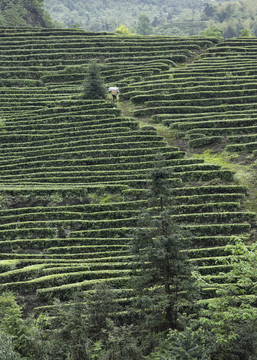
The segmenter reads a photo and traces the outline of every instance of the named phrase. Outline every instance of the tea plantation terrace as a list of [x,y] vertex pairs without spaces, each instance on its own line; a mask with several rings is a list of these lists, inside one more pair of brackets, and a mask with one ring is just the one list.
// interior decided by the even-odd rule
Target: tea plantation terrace
[[[211,123],[226,131],[232,128],[247,129],[248,136],[254,136],[256,125],[253,102],[242,103],[240,95],[244,88],[242,75],[238,80],[205,74],[206,81],[201,79],[201,63],[208,64],[208,58],[215,58],[213,50],[227,48],[227,42],[218,43],[214,39],[159,37],[127,37],[101,33],[95,34],[76,30],[14,29],[0,29],[1,42],[0,51],[0,113],[2,120],[0,136],[0,192],[1,196],[0,221],[0,290],[13,290],[30,299],[29,307],[37,306],[37,310],[50,309],[54,296],[68,301],[76,289],[90,291],[97,282],[108,282],[116,288],[121,300],[130,292],[127,285],[133,261],[129,251],[129,243],[139,215],[147,206],[146,193],[149,182],[148,171],[155,167],[157,153],[162,155],[165,167],[171,170],[170,182],[174,199],[172,216],[185,228],[191,230],[192,247],[189,260],[196,264],[202,274],[215,276],[221,269],[225,272],[228,268],[223,263],[225,246],[232,235],[238,235],[246,240],[250,240],[255,227],[255,213],[244,210],[243,205],[248,189],[234,183],[234,174],[218,165],[205,164],[201,159],[188,158],[178,146],[169,146],[153,127],[141,127],[135,118],[124,116],[120,107],[114,107],[110,100],[91,100],[83,98],[81,84],[86,74],[88,62],[93,59],[99,60],[107,88],[114,83],[121,88],[121,99],[129,99],[145,108],[134,111],[137,116],[153,116],[154,120],[178,127],[178,135],[186,137],[191,134],[190,141],[222,136],[203,132],[216,127],[194,129],[190,124]],[[210,92],[235,92],[238,96],[238,108],[231,110],[228,97],[225,119],[219,118],[219,104],[205,106],[199,97]],[[189,112],[187,101],[196,101],[201,112]],[[206,289],[204,296],[208,298],[214,296],[214,288],[225,285],[216,283],[212,289]],[[255,88],[253,78],[245,76],[250,90]],[[211,95],[206,101],[215,102]],[[234,40],[233,48],[240,48]],[[229,59],[226,68],[233,64]],[[230,130],[229,136],[236,134]],[[216,89],[213,82],[216,78]]]
[[207,49],[198,60],[182,68],[174,70],[172,79],[157,80],[155,84],[149,81],[144,81],[140,83],[130,84],[125,90],[124,98],[131,98],[134,104],[142,104],[145,108],[134,111],[136,116],[152,116],[153,122],[162,122],[176,131],[177,137],[187,139],[188,146],[192,148],[220,144],[226,151],[251,153],[256,157],[257,145],[257,122],[256,117],[257,89],[256,85],[257,67],[256,57],[257,49],[257,39],[237,39],[235,40],[227,40]]

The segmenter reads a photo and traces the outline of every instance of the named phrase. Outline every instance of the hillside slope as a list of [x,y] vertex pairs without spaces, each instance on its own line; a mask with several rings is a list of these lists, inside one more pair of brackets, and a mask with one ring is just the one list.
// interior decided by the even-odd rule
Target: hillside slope
[[22,26],[41,27],[48,27],[53,25],[51,21],[49,16],[43,8],[43,1],[29,0],[17,0],[19,1],[11,0],[5,1],[1,1],[0,8],[0,27],[18,27]]
[[88,31],[104,31],[113,32],[122,24],[126,25],[132,32],[143,35],[156,34],[160,35],[183,36],[199,35],[208,29],[209,35],[215,28],[220,30],[225,38],[232,38],[242,36],[241,31],[244,29],[248,35],[252,34],[257,35],[256,19],[257,9],[256,2],[253,0],[185,0],[164,0],[166,1],[156,0],[147,1],[139,0],[97,0],[93,1],[85,0],[45,0],[45,9],[48,11],[52,18],[68,27],[80,27]]
[[[128,293],[126,283],[131,271],[131,259],[128,249],[130,239],[140,213],[146,206],[146,192],[149,170],[154,168],[157,154],[162,154],[165,166],[173,172],[170,181],[174,197],[173,217],[192,233],[191,261],[197,265],[202,274],[213,275],[227,268],[223,264],[225,246],[232,235],[239,235],[246,241],[254,239],[256,211],[249,211],[243,207],[248,191],[247,187],[234,182],[234,173],[218,164],[206,163],[203,159],[186,156],[186,128],[193,122],[183,118],[190,116],[199,124],[205,116],[220,115],[221,111],[214,96],[208,96],[208,105],[198,97],[206,96],[211,89],[198,89],[188,90],[187,86],[212,86],[217,74],[210,71],[201,78],[199,63],[216,51],[220,53],[227,45],[211,39],[158,37],[120,37],[110,34],[97,34],[74,30],[32,29],[1,29],[0,68],[2,78],[0,82],[0,112],[2,119],[0,166],[0,193],[1,197],[0,222],[0,274],[1,290],[8,289],[18,291],[24,298],[27,306],[43,310],[56,296],[68,301],[75,289],[89,290],[98,282],[108,282],[118,289],[122,298]],[[106,85],[119,85],[121,92],[120,99],[131,100],[143,108],[135,110],[135,116],[142,116],[147,122],[153,114],[156,121],[166,120],[168,124],[185,124],[176,135],[184,143],[167,143],[154,126],[145,127],[134,118],[125,115],[122,102],[116,108],[109,99],[97,100],[83,99],[81,85],[87,70],[87,65],[91,59],[99,60]],[[229,122],[237,121],[235,126],[245,130],[251,136],[250,143],[254,143],[256,124],[254,98],[238,93],[238,103],[232,120],[228,117],[232,112],[230,98],[223,97],[223,109]],[[240,87],[242,83],[255,88],[242,69],[228,85]],[[196,133],[195,140],[206,145],[203,125]],[[216,120],[230,136],[229,127],[215,118],[210,129],[216,129]],[[210,150],[216,135],[207,135],[207,143]],[[228,83],[223,72],[216,92],[222,92],[221,81]],[[243,52],[251,57],[252,49],[247,42]],[[204,296],[208,297],[214,295],[214,289],[208,288]],[[240,49],[245,44],[235,42],[233,48]],[[232,65],[228,62],[226,72],[234,71]],[[257,156],[253,144],[248,150]]]
[[[204,2],[200,1],[182,0],[183,1],[173,0],[165,0],[167,1],[153,0],[148,1],[134,0],[130,1],[126,0],[94,0],[96,1],[80,0],[73,1],[65,0],[45,0],[45,9],[48,11],[52,18],[70,27],[77,25],[88,31],[113,31],[122,24],[124,24],[135,31],[137,27],[139,16],[143,14],[149,18],[154,30],[159,29],[164,25],[171,28],[172,34],[183,34],[183,27],[187,27],[185,34],[197,34],[202,28],[199,15],[203,8]],[[173,21],[176,25],[172,26]]]

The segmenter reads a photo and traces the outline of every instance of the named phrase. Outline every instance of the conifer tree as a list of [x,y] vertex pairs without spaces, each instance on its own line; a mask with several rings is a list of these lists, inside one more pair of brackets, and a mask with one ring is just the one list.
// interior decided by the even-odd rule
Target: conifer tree
[[115,293],[111,287],[104,283],[102,284],[100,283],[95,286],[94,290],[95,290],[88,301],[87,308],[88,325],[91,336],[93,340],[100,340],[102,331],[107,328],[108,322],[114,314],[120,310],[117,303]]
[[50,341],[49,353],[48,355],[50,359],[62,360],[66,359],[79,360],[90,360],[89,354],[91,342],[88,331],[87,314],[87,310],[85,303],[84,294],[81,292],[76,292],[71,302],[67,305],[63,304],[57,299],[55,303],[56,312],[50,325],[48,337]]
[[131,248],[134,262],[134,275],[132,278],[132,286],[135,292],[132,309],[144,328],[154,331],[165,330],[171,328],[175,329],[178,325],[177,320],[179,312],[186,308],[191,302],[192,298],[195,294],[193,290],[194,285],[194,281],[191,275],[192,269],[188,261],[187,250],[189,246],[188,238],[189,234],[183,230],[181,226],[172,219],[172,213],[170,208],[171,202],[171,191],[169,178],[172,176],[167,169],[160,166],[150,172],[150,179],[149,198],[151,199],[147,211],[141,215],[138,222],[138,226],[135,232]]
[[88,302],[87,317],[89,334],[94,343],[91,350],[92,359],[105,360],[140,360],[140,350],[137,344],[137,339],[134,335],[134,326],[123,324],[123,322],[119,320],[119,311],[121,310],[117,302],[117,297],[115,291],[111,287],[106,284],[99,284],[95,286],[95,291]]
[[137,29],[137,33],[140,35],[150,35],[152,32],[152,26],[150,24],[150,20],[146,14],[141,14],[138,19]]
[[88,65],[88,69],[83,84],[83,97],[86,99],[99,99],[104,98],[106,97],[107,89],[105,88],[103,80],[100,73],[100,68],[98,64],[94,61]]

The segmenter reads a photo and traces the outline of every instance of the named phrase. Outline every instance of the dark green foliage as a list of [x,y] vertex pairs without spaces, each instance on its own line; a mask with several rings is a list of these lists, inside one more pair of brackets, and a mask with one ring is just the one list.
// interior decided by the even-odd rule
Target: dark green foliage
[[[107,319],[106,326],[102,332],[104,340],[95,343],[92,353],[93,353],[92,359],[103,360],[139,360],[143,359],[135,332],[134,325],[117,325],[113,320]],[[94,354],[96,355],[94,358]]]
[[[255,320],[255,322],[245,319],[241,324],[236,327],[235,332],[236,338],[225,343],[221,344],[217,342],[209,342],[209,351],[211,355],[211,360],[255,360],[257,357],[257,353],[256,349],[257,343],[257,325]],[[216,339],[212,337],[213,340]]]
[[[136,234],[134,248],[134,253],[137,254],[136,261],[136,267],[141,272],[138,277],[134,277],[135,283],[135,288],[138,295],[135,301],[136,306],[140,306],[147,325],[151,328],[168,328],[177,326],[177,316],[179,311],[190,303],[190,292],[192,284],[190,284],[191,272],[190,266],[186,263],[187,257],[186,252],[180,251],[188,246],[183,238],[183,232],[176,224],[171,222],[168,211],[163,211],[160,215],[160,220],[152,220],[148,215],[142,220],[146,221]],[[144,228],[148,224],[157,228],[152,230]],[[144,308],[148,309],[144,314]]]
[[50,359],[54,358],[58,360],[70,359],[75,360],[85,360],[89,359],[89,352],[90,342],[88,330],[88,324],[86,316],[86,307],[84,303],[84,298],[83,294],[78,292],[74,296],[71,304],[67,305],[61,305],[58,301],[56,304],[57,311],[54,319],[51,325],[51,330],[49,334],[50,346]]
[[136,360],[140,359],[139,349],[137,345],[137,340],[134,336],[134,326],[120,325],[117,316],[118,309],[114,290],[107,285],[98,285],[86,301],[82,292],[77,292],[68,306],[56,302],[56,316],[50,326],[50,329],[46,331],[49,345],[49,351],[48,355],[50,360],[64,360],[68,359],[77,360]]
[[165,340],[161,341],[159,346],[153,352],[151,356],[151,360],[164,360],[168,359],[177,360],[211,360],[210,353],[207,343],[210,341],[214,341],[214,338],[209,339],[202,327],[198,328],[194,326],[194,322],[189,322],[183,325],[184,331],[170,330]]
[[0,356],[1,360],[21,360],[21,359],[20,355],[16,352],[15,351],[13,346],[12,337],[8,335],[1,330],[0,331]]
[[[20,354],[23,358],[21,359],[38,360],[44,359],[45,350],[45,346],[49,346],[45,340],[44,334],[40,324],[46,321],[41,316],[35,321],[29,318],[25,321],[22,307],[18,305],[15,296],[9,292],[5,292],[0,297],[0,358],[4,360],[20,360],[21,357],[15,354]],[[6,348],[8,344],[9,349]]]
[[[99,340],[99,336],[101,333],[102,329],[106,329],[108,326],[108,319],[116,313],[119,309],[117,302],[115,302],[116,297],[114,292],[110,287],[105,284],[100,284],[95,286],[95,290],[91,297],[89,298],[88,303],[88,324],[90,333],[92,333],[94,339]],[[101,338],[104,339],[104,335],[103,334]]]
[[[149,172],[149,176],[150,180],[148,197],[149,199],[149,205],[152,206],[156,206],[162,211],[164,210],[165,204],[167,207],[167,203],[169,199],[170,201],[171,192],[170,185],[168,182],[169,177],[171,177],[171,173],[168,169],[161,167],[157,167],[155,168]],[[169,205],[171,205],[170,202]]]
[[88,66],[88,68],[86,76],[83,85],[83,97],[86,99],[98,99],[105,98],[107,93],[107,89],[104,85],[103,80],[100,74],[100,69],[99,65],[95,62],[91,62]]
[[0,298],[0,327],[4,332],[12,337],[15,350],[17,350],[24,354],[28,341],[26,334],[26,327],[22,319],[22,309],[17,303],[12,293],[5,292]]
[[171,214],[167,207],[169,191],[168,179],[170,175],[168,171],[161,167],[159,167],[150,172],[151,182],[149,193],[150,203],[154,206],[155,214],[154,218],[149,212],[143,213],[138,223],[132,245],[132,252],[135,257],[135,274],[132,279],[132,283],[136,294],[134,301],[134,310],[138,315],[144,328],[153,330],[160,329],[176,328],[178,313],[183,309],[190,305],[194,295],[192,290],[194,282],[191,276],[192,269],[187,260],[187,251],[189,244],[186,238],[188,235],[179,225],[172,221]]

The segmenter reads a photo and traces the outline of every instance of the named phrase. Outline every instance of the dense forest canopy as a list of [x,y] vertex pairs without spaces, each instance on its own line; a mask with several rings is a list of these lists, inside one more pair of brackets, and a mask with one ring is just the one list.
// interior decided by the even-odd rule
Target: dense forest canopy
[[223,36],[226,38],[230,38],[235,36],[239,36],[242,29],[249,29],[251,34],[257,35],[257,5],[256,1],[252,0],[242,0],[238,1],[228,1],[221,3],[217,3],[213,2],[205,6],[204,11],[203,18],[208,21],[209,26],[215,23],[223,30]]
[[[146,1],[134,0],[130,1],[126,0],[98,0],[94,1],[80,0],[73,1],[69,0],[45,0],[45,8],[50,14],[52,18],[68,27],[80,27],[89,31],[113,31],[122,24],[126,25],[133,32],[143,35],[154,34],[183,36],[184,35],[196,35],[211,27],[216,26],[220,27],[223,32],[225,37],[239,36],[242,29],[248,28],[252,34],[257,34],[257,23],[256,19],[257,11],[257,3],[253,0],[225,0],[221,1],[201,0],[168,0],[162,1],[156,0]],[[142,26],[142,14],[145,18]],[[146,17],[147,17],[149,24],[147,24]]]
[[183,36],[203,34],[206,30],[214,27],[219,28],[225,38],[238,37],[243,29],[248,29],[248,35],[257,35],[257,4],[255,0],[167,0],[163,1],[157,0],[144,1],[140,0],[115,0],[97,0],[93,1],[81,0],[0,0],[0,26],[8,27],[12,26],[61,27],[79,27],[85,30],[96,32],[102,31],[113,32],[122,25],[127,27],[131,33],[136,33],[142,35],[166,35]]
[[170,0],[162,1],[156,0],[144,1],[134,0],[130,1],[126,0],[98,0],[94,1],[80,0],[75,1],[67,0],[46,0],[45,3],[46,8],[54,19],[63,23],[69,27],[79,24],[83,29],[94,31],[114,31],[119,25],[124,24],[129,27],[136,29],[139,15],[144,14],[150,18],[151,24],[155,29],[158,28],[160,32],[164,23],[174,21],[181,21],[182,18],[186,20],[197,20],[198,14],[202,10],[206,0],[197,0],[193,1],[189,0]]
[[48,27],[52,25],[50,18],[46,12],[43,8],[44,0],[0,0],[0,27],[21,26],[25,26]]

